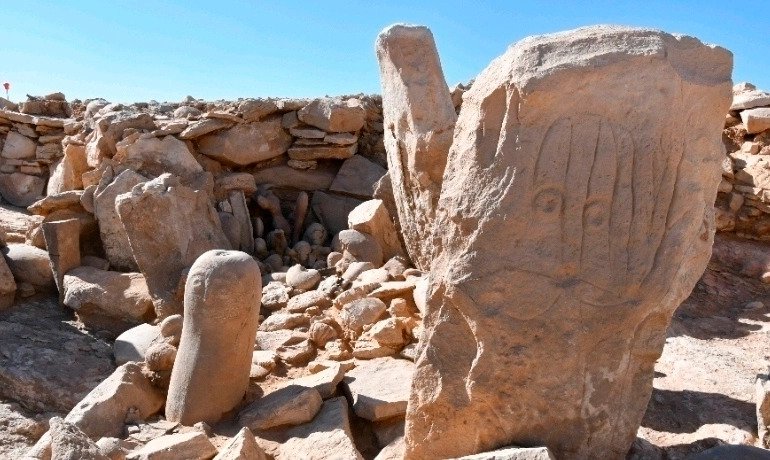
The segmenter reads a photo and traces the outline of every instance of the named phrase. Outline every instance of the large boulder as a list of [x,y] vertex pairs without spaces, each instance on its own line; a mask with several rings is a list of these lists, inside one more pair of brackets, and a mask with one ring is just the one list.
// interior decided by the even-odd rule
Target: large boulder
[[70,271],[63,277],[63,303],[74,310],[81,321],[89,327],[106,330],[117,335],[138,324],[151,321],[155,317],[152,300],[148,291],[144,276],[139,273],[123,273],[103,270],[87,266],[81,266]]
[[285,153],[291,144],[292,138],[286,131],[282,129],[280,117],[248,124],[239,124],[230,129],[202,137],[196,141],[201,153],[222,162],[239,166],[243,166],[270,159]]
[[432,258],[433,244],[428,243],[431,233],[449,148],[452,142],[453,130],[457,117],[443,73],[432,34],[428,28],[420,26],[394,25],[384,30],[377,39],[376,48],[380,69],[383,99],[383,112],[385,129],[384,140],[387,153],[388,168],[402,233],[407,252],[417,268],[425,270],[429,268]]
[[181,185],[179,179],[169,174],[165,174],[134,188],[131,192],[117,196],[115,205],[126,232],[133,255],[141,272],[145,277],[150,294],[153,298],[158,316],[162,318],[182,312],[182,300],[177,292],[183,270],[191,266],[196,259],[205,252],[212,249],[230,249],[230,244],[222,230],[219,218],[206,193]]
[[[634,440],[651,393],[654,364],[664,345],[666,328],[675,309],[690,292],[709,260],[714,231],[713,206],[720,175],[722,125],[731,99],[732,55],[723,48],[703,45],[697,39],[644,29],[599,26],[526,39],[516,44],[481,73],[465,96],[449,155],[434,227],[435,259],[406,424],[406,457],[426,459],[464,456],[512,444],[547,446],[557,458],[623,458]],[[392,112],[392,101],[385,97],[386,113]]]

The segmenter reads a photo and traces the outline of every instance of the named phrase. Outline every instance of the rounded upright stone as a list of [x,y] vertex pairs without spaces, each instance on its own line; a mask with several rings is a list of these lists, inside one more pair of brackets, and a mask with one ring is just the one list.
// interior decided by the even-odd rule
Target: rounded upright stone
[[247,254],[240,251],[210,250],[199,257],[192,266],[187,277],[184,299],[184,326],[171,378],[166,406],[166,419],[190,426],[201,421],[213,423],[239,403],[247,388],[261,300],[261,274],[256,261]]

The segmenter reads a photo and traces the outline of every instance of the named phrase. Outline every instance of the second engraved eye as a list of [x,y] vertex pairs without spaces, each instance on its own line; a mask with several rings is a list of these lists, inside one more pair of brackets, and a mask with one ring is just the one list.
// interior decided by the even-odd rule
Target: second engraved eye
[[605,223],[606,217],[606,213],[602,202],[594,202],[586,205],[584,212],[584,221],[587,226],[594,227],[598,227]]
[[548,215],[559,214],[561,211],[563,198],[562,197],[562,193],[558,189],[552,188],[548,188],[538,192],[534,199],[533,204],[536,211],[542,214]]

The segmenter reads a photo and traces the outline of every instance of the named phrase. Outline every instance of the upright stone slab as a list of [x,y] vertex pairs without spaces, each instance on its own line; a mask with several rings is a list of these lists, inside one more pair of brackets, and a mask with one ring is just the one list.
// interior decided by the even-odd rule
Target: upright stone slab
[[44,237],[49,255],[51,268],[57,288],[62,299],[64,294],[63,280],[66,273],[71,270],[80,266],[81,262],[80,245],[79,241],[81,224],[77,218],[67,220],[44,222],[42,226]]
[[138,267],[133,255],[126,230],[118,214],[116,207],[116,199],[119,195],[130,192],[134,186],[148,180],[148,179],[132,170],[127,169],[113,178],[111,173],[104,174],[98,186],[94,192],[94,214],[98,222],[100,234],[106,256],[112,267],[120,270],[137,271]]
[[431,285],[406,422],[407,459],[460,457],[509,445],[546,446],[560,459],[623,458],[635,437],[651,393],[654,364],[661,352],[672,313],[694,286],[709,259],[714,232],[713,205],[720,176],[721,130],[731,97],[731,54],[723,48],[704,45],[696,39],[649,30],[601,26],[524,39],[490,64],[465,95],[445,173],[435,224],[436,257],[431,266]]
[[212,250],[205,253],[195,261],[188,274],[185,292],[184,325],[175,363],[172,371],[165,413],[168,420],[190,426],[201,421],[213,424],[240,402],[248,386],[252,354],[256,335],[261,297],[261,275],[256,261],[243,252],[235,251]]
[[206,193],[182,185],[177,177],[166,173],[157,178],[134,187],[131,192],[120,195],[115,199],[115,206],[125,229],[133,256],[146,280],[149,292],[154,301],[157,314],[161,319],[174,314],[182,313],[182,300],[176,293],[183,270],[191,266],[200,255],[211,249],[230,249],[230,244],[222,230],[219,218]]
[[384,140],[395,201],[406,248],[416,268],[429,269],[434,245],[427,243],[430,237],[446,162],[447,153],[452,142],[453,131],[457,117],[443,73],[432,34],[425,26],[392,25],[381,32],[377,39],[376,48],[381,77],[384,121]]

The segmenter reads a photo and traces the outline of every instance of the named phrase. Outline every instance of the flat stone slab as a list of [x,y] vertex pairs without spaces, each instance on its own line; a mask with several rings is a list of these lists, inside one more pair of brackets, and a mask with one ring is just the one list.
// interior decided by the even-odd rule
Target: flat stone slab
[[358,416],[371,421],[377,421],[395,417],[403,417],[406,412],[407,402],[409,398],[414,367],[414,363],[406,360],[390,358],[380,358],[360,362],[357,367],[349,371],[343,379],[343,384],[346,390],[351,396],[353,410]]
[[59,306],[56,298],[37,296],[26,300],[7,310],[0,313],[0,396],[14,400],[33,411],[52,411],[67,412],[114,370],[111,360],[112,351],[110,344],[78,329],[71,313]]

